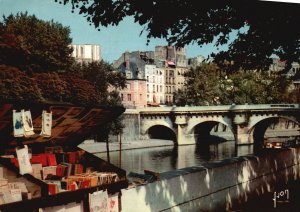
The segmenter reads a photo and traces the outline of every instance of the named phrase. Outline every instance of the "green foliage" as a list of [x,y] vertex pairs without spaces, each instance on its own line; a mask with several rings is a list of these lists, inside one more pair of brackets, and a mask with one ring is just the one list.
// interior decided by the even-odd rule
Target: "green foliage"
[[[110,0],[63,0],[64,4],[71,2],[74,12],[75,7],[79,8],[79,12],[85,16],[89,22],[94,24],[97,28],[101,26],[117,25],[127,16],[132,16],[136,22],[143,26],[148,38],[166,38],[169,44],[179,46],[183,46],[190,43],[197,43],[199,46],[216,41],[215,45],[218,47],[225,44],[229,44],[229,49],[216,55],[212,55],[216,60],[222,63],[225,61],[235,61],[230,65],[233,70],[243,69],[248,70],[256,69],[265,70],[271,62],[270,57],[273,54],[277,54],[280,58],[289,60],[288,64],[294,61],[299,61],[300,51],[299,52],[300,32],[300,16],[298,4],[247,0],[211,0],[204,3],[200,3],[194,0],[149,0],[145,1],[133,0],[112,1]],[[233,32],[238,35],[232,40],[230,34]]]
[[70,29],[52,21],[45,21],[37,19],[34,15],[27,15],[27,13],[20,13],[20,14],[4,17],[3,23],[0,23],[0,63],[17,67],[22,71],[35,72],[51,72],[61,70],[66,70],[71,66],[74,61],[71,57],[72,50],[69,46],[73,40],[69,37],[70,33]]
[[241,70],[227,75],[215,64],[205,64],[186,73],[187,80],[186,85],[186,89],[178,92],[175,95],[177,105],[217,105],[221,104],[225,105],[232,104],[243,104],[247,103],[252,104],[290,103],[297,103],[295,91],[290,91],[291,82],[284,77],[276,74],[269,75],[268,73],[251,71],[245,71]]
[[221,71],[215,64],[205,64],[197,68],[193,69],[186,73],[185,77],[187,78],[186,86],[185,90],[181,91],[175,95],[176,100],[178,105],[207,105],[214,104],[215,101],[217,101],[221,94],[220,85],[219,87],[219,82]]

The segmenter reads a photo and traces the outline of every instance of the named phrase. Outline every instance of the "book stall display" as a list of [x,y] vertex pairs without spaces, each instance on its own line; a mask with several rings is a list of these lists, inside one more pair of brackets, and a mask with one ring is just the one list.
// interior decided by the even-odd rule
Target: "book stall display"
[[120,190],[128,186],[125,171],[77,147],[82,142],[100,126],[117,117],[125,111],[122,107],[95,107],[89,108],[64,104],[34,104],[26,105],[2,104],[0,108],[0,181],[0,211],[116,211],[120,211]]

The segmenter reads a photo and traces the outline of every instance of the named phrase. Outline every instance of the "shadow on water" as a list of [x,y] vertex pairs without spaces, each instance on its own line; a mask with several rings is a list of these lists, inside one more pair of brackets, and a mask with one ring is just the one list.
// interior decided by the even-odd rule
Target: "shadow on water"
[[210,135],[208,136],[202,137],[197,139],[197,142],[195,146],[195,152],[196,156],[205,161],[208,161],[212,159],[218,159],[219,150],[219,146],[220,146],[227,141],[226,139],[221,137]]

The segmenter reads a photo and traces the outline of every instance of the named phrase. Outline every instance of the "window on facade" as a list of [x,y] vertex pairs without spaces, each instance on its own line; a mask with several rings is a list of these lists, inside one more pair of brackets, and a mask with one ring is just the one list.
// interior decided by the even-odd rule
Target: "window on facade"
[[155,92],[155,85],[153,85],[153,92]]
[[160,85],[160,92],[162,92],[162,85]]
[[140,94],[140,101],[142,101],[142,94]]
[[149,92],[149,84],[147,84],[147,92]]
[[156,91],[159,92],[158,86],[157,84],[157,88]]
[[147,76],[147,82],[149,82],[149,76]]
[[131,94],[127,94],[127,97],[128,101],[131,101]]
[[152,82],[155,83],[155,76],[151,77],[153,78]]
[[81,48],[81,56],[82,58],[84,54],[84,50],[82,46]]

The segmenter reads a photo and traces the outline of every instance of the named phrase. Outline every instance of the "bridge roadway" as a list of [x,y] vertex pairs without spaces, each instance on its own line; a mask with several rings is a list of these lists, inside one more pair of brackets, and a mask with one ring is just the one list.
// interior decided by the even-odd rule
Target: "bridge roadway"
[[141,139],[153,138],[153,134],[157,138],[161,137],[174,140],[179,145],[194,144],[200,141],[199,139],[209,137],[213,128],[220,124],[224,127],[223,131],[227,130],[233,134],[234,138],[238,145],[251,144],[262,145],[266,130],[275,123],[285,120],[283,129],[292,130],[296,132],[295,136],[300,134],[300,104],[268,104],[250,105],[246,104],[244,105],[231,105],[211,106],[161,107],[152,107],[132,109],[127,109],[124,114],[127,115],[136,115],[138,118],[138,132]]

